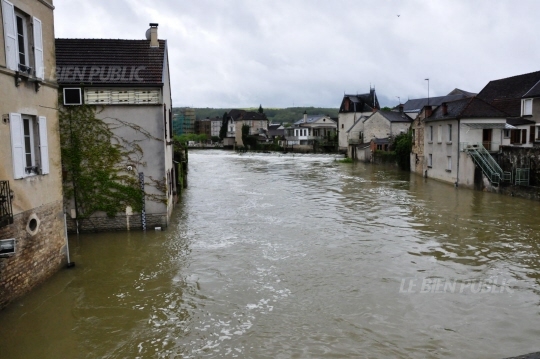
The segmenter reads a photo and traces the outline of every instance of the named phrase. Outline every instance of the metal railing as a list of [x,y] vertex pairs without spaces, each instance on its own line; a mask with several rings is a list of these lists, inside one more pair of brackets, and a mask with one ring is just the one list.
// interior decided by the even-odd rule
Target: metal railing
[[10,188],[9,181],[0,181],[0,228],[8,225],[13,223],[12,197]]
[[494,184],[499,184],[502,182],[511,182],[512,180],[511,172],[504,172],[502,169],[486,148],[480,143],[460,143],[460,150],[469,154],[473,160],[481,169],[486,177]]

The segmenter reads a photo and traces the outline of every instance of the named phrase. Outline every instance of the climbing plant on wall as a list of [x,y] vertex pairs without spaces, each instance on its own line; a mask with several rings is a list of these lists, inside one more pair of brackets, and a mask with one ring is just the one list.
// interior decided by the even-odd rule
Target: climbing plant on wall
[[[123,126],[130,127],[141,134],[144,139],[150,138],[161,141],[140,127],[117,119],[108,118],[107,122],[96,117],[100,113],[95,106],[81,105],[83,106],[60,107],[59,115],[64,196],[67,200],[74,199],[78,218],[86,218],[99,211],[103,211],[109,216],[113,216],[125,210],[126,206],[131,206],[134,211],[140,211],[142,206],[142,194],[138,179],[137,172],[133,170],[145,164],[141,162],[143,151],[138,141],[130,141],[116,135],[114,130]],[[167,190],[161,185],[162,179],[156,180],[151,178],[149,183],[163,192]],[[149,200],[166,201],[166,196],[159,196],[153,195]]]

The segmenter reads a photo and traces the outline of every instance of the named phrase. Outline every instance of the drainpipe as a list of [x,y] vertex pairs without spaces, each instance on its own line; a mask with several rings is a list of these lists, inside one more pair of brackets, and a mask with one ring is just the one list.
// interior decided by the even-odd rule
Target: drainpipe
[[457,174],[456,178],[455,187],[457,188],[459,184],[459,172],[460,154],[460,120],[458,117],[458,126],[457,130],[458,134],[457,153]]

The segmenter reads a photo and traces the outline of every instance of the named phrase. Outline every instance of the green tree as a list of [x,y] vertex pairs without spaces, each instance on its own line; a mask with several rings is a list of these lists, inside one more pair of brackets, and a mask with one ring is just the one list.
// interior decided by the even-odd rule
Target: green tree
[[394,141],[395,147],[395,151],[399,167],[404,170],[410,170],[410,155],[412,148],[412,136],[411,131],[406,132],[408,133],[403,133],[397,136]]
[[383,111],[388,111],[388,112],[393,110],[389,107],[387,106],[384,107],[380,110]]
[[226,136],[227,134],[228,114],[226,111],[223,115],[222,120],[222,124],[220,130],[219,136],[222,141]]
[[264,112],[263,107],[262,109],[262,104],[261,104],[258,110],[259,113],[263,114]]

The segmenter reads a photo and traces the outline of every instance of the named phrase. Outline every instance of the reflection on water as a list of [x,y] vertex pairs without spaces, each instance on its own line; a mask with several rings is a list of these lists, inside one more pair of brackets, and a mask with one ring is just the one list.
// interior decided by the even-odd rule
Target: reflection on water
[[[70,238],[76,268],[65,270],[23,299],[0,313],[0,358],[176,358],[233,357],[244,358],[387,357],[406,358],[501,358],[539,350],[540,325],[539,203],[452,187],[387,167],[358,164],[339,164],[333,156],[237,154],[217,151],[201,151],[190,154],[190,186],[174,216],[172,226],[165,232],[97,234]],[[425,280],[462,283],[505,280],[510,286],[502,293],[491,290],[482,292],[450,290],[425,293],[421,286]],[[408,292],[400,291],[404,283],[417,285]]]

